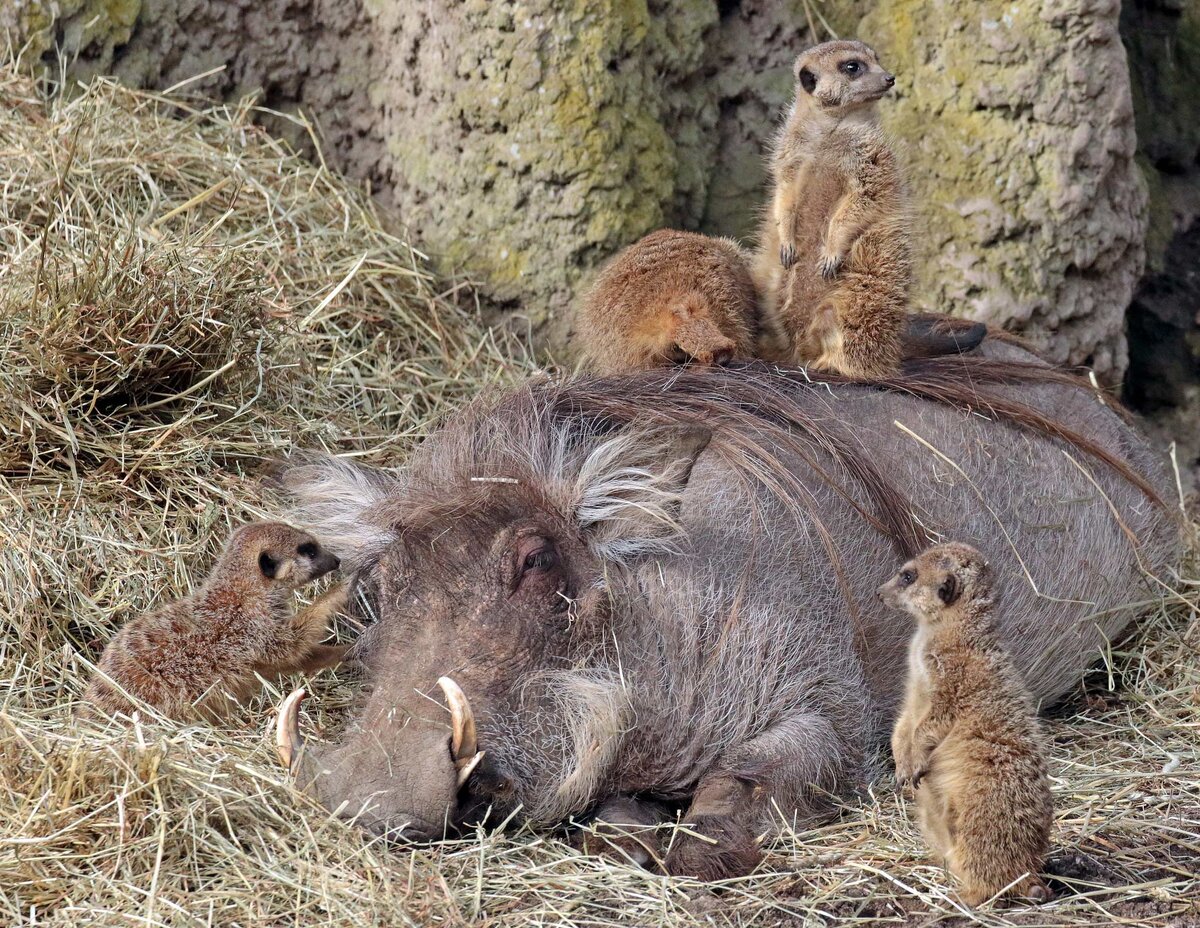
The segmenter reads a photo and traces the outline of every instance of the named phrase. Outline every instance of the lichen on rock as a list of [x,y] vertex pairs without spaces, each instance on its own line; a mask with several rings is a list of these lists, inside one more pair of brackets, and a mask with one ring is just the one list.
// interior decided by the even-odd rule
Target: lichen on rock
[[85,52],[111,64],[114,49],[129,40],[142,6],[142,0],[7,0],[0,7],[0,39],[5,39],[15,48],[24,50],[30,61],[54,50],[56,45],[72,52]]
[[906,143],[918,220],[915,239],[918,267],[915,306],[967,315],[1025,333],[1059,362],[1091,364],[1102,377],[1118,379],[1127,365],[1123,315],[1143,267],[1147,193],[1135,162],[1135,136],[1128,73],[1117,28],[1118,0],[1039,4],[967,0],[935,4],[898,0],[877,6],[863,21],[860,32],[876,45],[898,77],[898,99],[884,108],[886,126]]
[[674,119],[671,111],[696,107],[675,89],[700,64],[704,33],[716,20],[715,6],[703,0],[680,0],[667,4],[617,0],[523,3],[471,0],[467,2],[381,5],[373,13],[376,29],[395,40],[382,80],[384,132],[389,156],[386,177],[388,193],[419,240],[448,268],[462,269],[482,280],[495,300],[523,302],[522,312],[561,331],[563,310],[581,274],[620,247],[663,223],[676,198],[702,187],[707,176],[700,163],[683,156],[689,142],[688,119]]

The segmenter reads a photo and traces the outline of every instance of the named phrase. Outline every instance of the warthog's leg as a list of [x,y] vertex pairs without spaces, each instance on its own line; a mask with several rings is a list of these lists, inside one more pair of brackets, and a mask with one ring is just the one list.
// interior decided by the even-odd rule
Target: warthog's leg
[[677,834],[666,858],[668,872],[712,881],[744,875],[753,870],[761,858],[757,835],[774,811],[790,819],[813,821],[832,808],[825,797],[843,785],[849,771],[861,763],[829,719],[817,713],[800,713],[775,725],[757,737],[729,751],[718,768],[702,778],[683,822],[693,834]]
[[662,838],[658,826],[675,818],[665,806],[629,796],[618,796],[604,802],[595,813],[591,822],[573,837],[572,844],[586,853],[606,856],[624,862],[655,869],[663,869]]
[[724,774],[703,780],[683,821],[685,831],[677,832],[666,858],[666,868],[671,875],[689,876],[706,881],[714,881],[747,874],[756,867],[762,856],[753,827],[756,818],[756,786],[731,774]]

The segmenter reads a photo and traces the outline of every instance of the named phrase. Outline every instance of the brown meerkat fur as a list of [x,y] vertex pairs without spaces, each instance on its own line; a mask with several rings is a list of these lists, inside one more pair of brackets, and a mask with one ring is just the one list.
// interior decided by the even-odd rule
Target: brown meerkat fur
[[339,559],[324,550],[312,535],[281,523],[269,522],[245,525],[234,532],[201,588],[189,597],[168,604],[127,623],[105,648],[86,696],[89,702],[107,715],[136,708],[131,699],[150,705],[165,716],[219,718],[259,689],[256,675],[270,677],[294,671],[310,672],[342,661],[346,647],[321,645],[330,621],[346,604],[345,585],[333,587],[310,606],[294,613],[289,609],[294,591],[339,567]]
[[904,349],[903,336],[911,276],[908,201],[900,167],[879,122],[875,103],[896,83],[871,48],[859,41],[831,41],[806,50],[795,62],[796,90],[789,116],[776,138],[770,168],[774,186],[772,207],[763,219],[754,270],[767,331],[778,331],[782,340],[762,343],[761,351],[768,359],[831,369],[850,377],[881,377],[896,373]]
[[966,544],[950,543],[932,547],[904,565],[879,591],[883,601],[912,615],[918,624],[910,649],[906,696],[891,739],[898,783],[915,786],[918,822],[929,845],[961,883],[963,900],[975,906],[1008,888],[1007,893],[1038,901],[1050,899],[1050,891],[1038,875],[1047,854],[1053,811],[1045,760],[1045,745],[1029,690],[997,637],[994,624],[995,601],[990,570],[980,552]]
[[588,367],[602,374],[691,362],[717,365],[733,358],[754,357],[757,334],[757,296],[749,266],[749,256],[733,241],[694,233],[665,229],[651,233],[619,253],[604,267],[584,300],[579,317],[579,335]]

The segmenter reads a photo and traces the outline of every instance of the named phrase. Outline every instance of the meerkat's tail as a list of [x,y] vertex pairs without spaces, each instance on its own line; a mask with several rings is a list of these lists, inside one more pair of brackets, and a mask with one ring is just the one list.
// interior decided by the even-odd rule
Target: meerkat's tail
[[910,313],[906,319],[906,328],[902,337],[902,356],[904,360],[933,357],[969,351],[979,346],[989,332],[986,324],[935,313]]

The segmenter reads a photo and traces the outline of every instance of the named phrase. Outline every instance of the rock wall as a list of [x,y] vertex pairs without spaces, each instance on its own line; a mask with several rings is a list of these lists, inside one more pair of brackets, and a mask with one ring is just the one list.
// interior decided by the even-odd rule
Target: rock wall
[[874,36],[899,78],[899,98],[887,121],[897,137],[907,140],[919,213],[917,304],[931,310],[949,309],[1029,334],[1058,361],[1092,364],[1101,376],[1117,378],[1126,366],[1123,315],[1143,269],[1147,195],[1144,180],[1134,162],[1136,142],[1128,69],[1118,31],[1119,0],[1047,0],[1041,3],[980,2],[953,4],[898,0],[877,6],[864,20],[860,31]]
[[[1165,253],[1175,222],[1162,220],[1172,176],[1163,165],[1188,154],[1198,128],[1194,115],[1155,135],[1135,160],[1134,112],[1117,0],[1048,0],[1026,4],[978,0],[427,0],[420,4],[364,0],[23,0],[0,11],[0,25],[33,35],[37,53],[58,42],[75,56],[74,73],[112,72],[134,84],[166,86],[218,68],[193,86],[231,99],[256,90],[267,107],[312,115],[337,166],[370,185],[445,271],[462,271],[478,283],[497,317],[531,325],[555,346],[568,340],[573,297],[603,258],[656,226],[669,225],[747,237],[765,197],[762,152],[791,93],[790,61],[817,34],[858,35],[875,45],[901,82],[883,111],[907,158],[918,207],[919,306],[987,319],[1029,334],[1061,361],[1092,363],[1105,378],[1118,379],[1126,365],[1125,317],[1150,242],[1152,259]],[[1173,37],[1196,0],[1147,0],[1126,5],[1125,23],[1130,49],[1149,58],[1133,68],[1142,122],[1158,123],[1151,102],[1168,77],[1178,105],[1196,86],[1140,27],[1149,21]],[[306,144],[305,127],[278,121],[272,127]]]
[[1121,29],[1129,49],[1139,144],[1139,163],[1149,183],[1148,273],[1140,283],[1127,315],[1130,364],[1125,386],[1125,400],[1145,415],[1161,436],[1178,441],[1178,459],[1185,482],[1190,473],[1194,486],[1200,486],[1200,221],[1200,41],[1200,0],[1134,0],[1122,8]]

